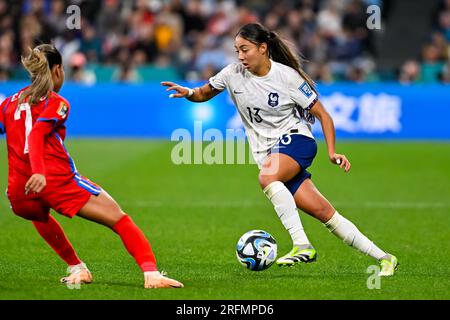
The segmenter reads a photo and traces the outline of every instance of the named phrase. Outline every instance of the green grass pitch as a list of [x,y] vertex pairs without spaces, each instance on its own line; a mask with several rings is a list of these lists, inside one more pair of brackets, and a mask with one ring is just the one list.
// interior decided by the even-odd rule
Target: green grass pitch
[[[58,283],[60,276],[64,276],[66,267],[38,235],[31,223],[13,215],[4,196],[0,197],[0,299],[290,299],[450,299],[450,293],[450,144],[434,142],[361,142],[338,141],[338,152],[345,153],[353,164],[349,175],[329,163],[324,143],[320,143],[318,155],[311,169],[313,180],[321,191],[337,209],[378,245],[399,257],[400,268],[393,278],[382,279],[380,289],[368,289],[366,269],[375,262],[346,245],[327,231],[318,221],[302,213],[301,217],[307,234],[318,251],[317,263],[287,268],[273,266],[264,272],[252,272],[239,265],[235,257],[235,246],[241,234],[252,229],[265,229],[277,239],[279,255],[291,250],[290,239],[258,185],[256,165],[173,165],[170,159],[171,142],[143,140],[85,140],[71,139],[66,144],[80,172],[106,189],[133,218],[149,238],[157,258],[159,267],[171,276],[184,282],[186,288],[177,290],[144,290],[141,272],[123,247],[118,236],[105,227],[77,218],[71,220],[54,213],[65,229],[74,247],[93,272],[95,283],[72,290]],[[0,142],[0,187],[5,189],[7,174],[5,140]]]

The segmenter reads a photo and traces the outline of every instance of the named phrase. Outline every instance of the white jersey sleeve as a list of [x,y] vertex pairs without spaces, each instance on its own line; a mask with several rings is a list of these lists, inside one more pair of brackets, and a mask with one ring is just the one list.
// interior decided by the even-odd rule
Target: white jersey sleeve
[[226,89],[229,85],[228,81],[230,77],[233,66],[234,65],[229,65],[224,68],[217,74],[209,79],[209,82],[211,86],[220,91],[222,91]]
[[314,105],[318,98],[317,94],[311,87],[306,80],[302,77],[296,72],[290,78],[289,84],[290,86],[290,97],[294,103],[295,103],[303,109],[308,110]]

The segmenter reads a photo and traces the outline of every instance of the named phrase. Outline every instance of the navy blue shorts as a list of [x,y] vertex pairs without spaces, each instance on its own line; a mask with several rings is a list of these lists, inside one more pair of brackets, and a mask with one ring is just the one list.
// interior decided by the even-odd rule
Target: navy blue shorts
[[287,182],[285,184],[293,196],[305,179],[311,178],[311,174],[306,170],[312,163],[317,153],[317,145],[315,140],[309,137],[299,134],[285,134],[280,139],[278,143],[272,148],[271,153],[280,153],[288,155],[296,161],[301,166],[301,171],[293,178]]

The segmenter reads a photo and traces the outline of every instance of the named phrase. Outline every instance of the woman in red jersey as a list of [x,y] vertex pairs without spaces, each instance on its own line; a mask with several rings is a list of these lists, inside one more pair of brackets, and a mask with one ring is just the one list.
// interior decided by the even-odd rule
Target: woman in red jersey
[[[76,215],[109,227],[119,235],[129,253],[133,256],[144,274],[145,288],[178,288],[183,287],[182,283],[164,276],[157,270],[156,261],[149,243],[145,236],[132,220],[104,190],[79,174],[72,159],[64,146],[66,131],[65,124],[70,111],[70,105],[64,98],[57,94],[64,82],[64,72],[61,55],[53,45],[43,44],[33,49],[27,57],[22,58],[22,63],[31,75],[32,84],[3,101],[0,110],[0,133],[6,133],[9,172],[7,195],[14,213],[19,216],[32,221],[42,236],[68,264],[72,266],[70,276],[62,279],[65,283],[91,283],[92,277],[86,266],[76,256],[61,227],[50,214],[50,208],[70,218]],[[67,259],[67,251],[71,253],[71,259]]]

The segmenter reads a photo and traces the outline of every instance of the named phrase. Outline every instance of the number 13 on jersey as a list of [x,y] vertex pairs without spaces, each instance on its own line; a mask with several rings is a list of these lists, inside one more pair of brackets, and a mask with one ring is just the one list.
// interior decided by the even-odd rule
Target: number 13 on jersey
[[251,123],[257,122],[255,123],[261,123],[263,120],[259,113],[262,110],[259,108],[253,108],[247,107],[248,112],[250,120]]

